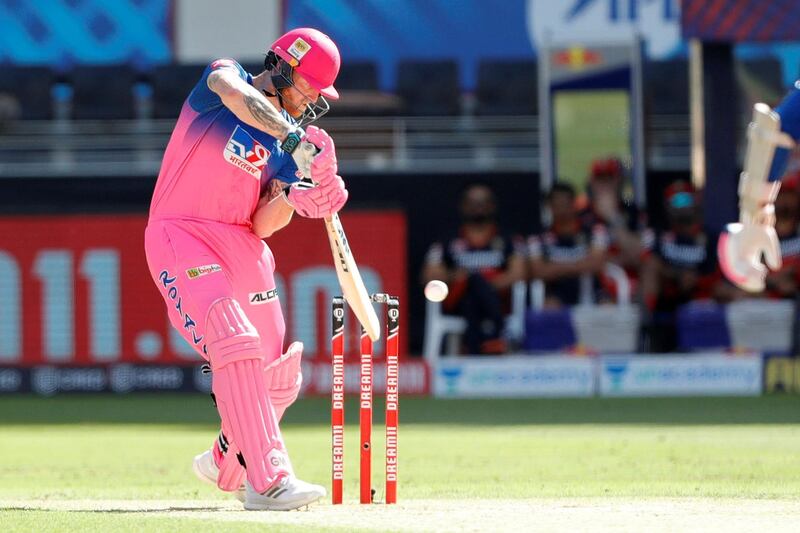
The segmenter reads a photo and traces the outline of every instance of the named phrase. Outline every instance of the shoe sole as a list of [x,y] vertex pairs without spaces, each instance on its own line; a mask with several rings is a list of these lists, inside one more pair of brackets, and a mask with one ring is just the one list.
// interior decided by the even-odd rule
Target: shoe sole
[[284,504],[277,504],[273,503],[267,504],[260,504],[244,501],[244,509],[250,511],[288,511],[295,510],[313,503],[321,499],[325,495],[319,495],[317,496],[312,496],[301,501],[287,502]]

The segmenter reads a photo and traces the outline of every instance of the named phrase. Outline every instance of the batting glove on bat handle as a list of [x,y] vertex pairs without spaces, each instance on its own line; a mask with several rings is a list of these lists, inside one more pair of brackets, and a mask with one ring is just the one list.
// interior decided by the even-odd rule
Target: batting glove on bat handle
[[315,176],[331,168],[335,174],[338,170],[335,150],[335,146],[329,134],[316,126],[309,126],[305,132],[299,128],[290,132],[281,144],[281,148],[292,156],[299,170],[303,177],[318,181]]
[[340,210],[347,201],[349,194],[341,177],[329,171],[321,177],[320,182],[313,187],[307,188],[295,185],[286,189],[286,200],[300,215],[309,218],[325,218]]

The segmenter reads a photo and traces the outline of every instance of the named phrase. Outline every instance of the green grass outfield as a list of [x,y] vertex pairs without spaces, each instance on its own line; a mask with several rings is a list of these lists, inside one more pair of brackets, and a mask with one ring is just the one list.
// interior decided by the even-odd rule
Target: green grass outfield
[[[672,498],[790,500],[800,499],[800,396],[771,396],[759,398],[535,400],[461,400],[401,399],[399,501],[421,506],[463,501],[492,505],[490,501],[611,498],[623,501]],[[216,432],[216,414],[207,396],[158,394],[121,396],[88,395],[48,398],[0,396],[0,523],[5,531],[253,531],[250,513],[237,512],[227,496],[197,481],[190,470],[191,457],[209,446]],[[329,402],[325,399],[301,399],[288,413],[282,427],[296,470],[303,479],[329,485],[330,468]],[[354,403],[347,405],[346,498],[354,510],[357,493],[357,411]],[[374,443],[377,497],[382,498],[382,426],[377,401]],[[290,531],[294,513],[266,513],[282,515],[281,531]],[[126,509],[118,500],[140,502],[145,508]],[[214,502],[227,506],[216,523]],[[204,502],[199,510],[180,507],[191,501]],[[157,510],[155,502],[185,502]],[[304,516],[332,507],[326,504],[312,507]],[[354,530],[357,525],[334,526],[331,530]]]

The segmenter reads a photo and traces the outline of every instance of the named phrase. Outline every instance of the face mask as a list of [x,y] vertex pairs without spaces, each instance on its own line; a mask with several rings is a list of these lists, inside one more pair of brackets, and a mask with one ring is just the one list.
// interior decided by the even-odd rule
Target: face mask
[[494,216],[490,214],[472,214],[468,215],[464,215],[462,218],[463,222],[469,224],[485,224],[490,223],[494,221]]
[[674,216],[674,221],[676,225],[681,226],[692,226],[695,222],[695,216],[691,213],[682,213]]

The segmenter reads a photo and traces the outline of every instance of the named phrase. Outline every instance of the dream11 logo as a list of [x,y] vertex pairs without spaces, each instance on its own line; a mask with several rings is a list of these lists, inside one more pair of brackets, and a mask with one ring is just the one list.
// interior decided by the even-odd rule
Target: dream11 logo
[[[618,44],[630,41],[636,35],[640,35],[646,43],[646,51],[649,57],[656,59],[668,58],[678,52],[682,44],[680,26],[680,0],[567,0],[558,2],[547,0],[527,0],[527,23],[529,38],[535,48],[545,41],[561,45],[586,43],[595,45]],[[578,43],[575,36],[580,36]]]

